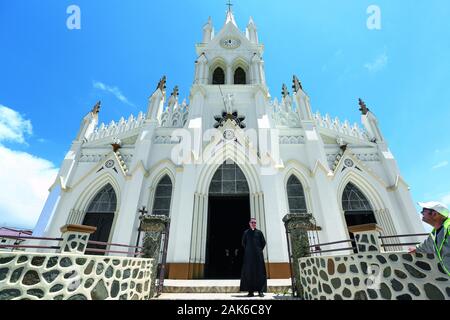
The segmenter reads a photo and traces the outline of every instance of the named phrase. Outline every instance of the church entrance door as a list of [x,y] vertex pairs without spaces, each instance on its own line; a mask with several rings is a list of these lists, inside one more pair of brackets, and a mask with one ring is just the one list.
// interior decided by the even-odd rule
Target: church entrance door
[[239,279],[243,260],[243,249],[241,245],[241,240],[243,233],[248,227],[248,223],[250,219],[250,206],[249,195],[245,196],[230,196],[226,197],[222,196],[209,196],[208,234],[206,252],[205,279]]
[[[83,225],[92,226],[97,228],[96,232],[91,235],[89,239],[91,241],[103,242],[107,243],[109,240],[117,204],[117,199],[116,194],[112,186],[108,184],[99,192],[97,194],[89,206],[83,221]],[[100,250],[107,250],[107,245],[89,244],[86,251],[90,255],[104,255],[104,252],[89,251],[89,249]]]

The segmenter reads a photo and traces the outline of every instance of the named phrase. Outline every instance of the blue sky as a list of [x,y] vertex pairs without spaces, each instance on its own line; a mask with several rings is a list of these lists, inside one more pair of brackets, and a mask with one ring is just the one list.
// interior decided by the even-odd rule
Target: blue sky
[[[42,207],[52,180],[78,130],[81,119],[98,100],[103,100],[100,121],[108,122],[147,110],[147,100],[161,76],[167,74],[169,91],[175,84],[180,86],[180,98],[188,97],[196,59],[194,44],[201,41],[203,26],[211,15],[217,33],[225,20],[225,0],[204,1],[90,0],[0,0],[0,147],[0,225],[32,228]],[[379,119],[381,128],[398,162],[405,180],[409,183],[414,201],[436,199],[450,204],[450,141],[449,137],[450,101],[450,2],[446,0],[415,1],[405,0],[291,1],[235,0],[234,11],[238,25],[243,31],[251,15],[255,19],[261,41],[265,44],[265,61],[267,82],[273,97],[280,97],[282,83],[290,84],[294,73],[300,78],[311,99],[313,110],[360,123],[357,98],[362,97]],[[73,3],[81,8],[81,30],[68,30],[66,8]],[[381,30],[369,30],[366,25],[368,5],[377,5],[381,10]]]

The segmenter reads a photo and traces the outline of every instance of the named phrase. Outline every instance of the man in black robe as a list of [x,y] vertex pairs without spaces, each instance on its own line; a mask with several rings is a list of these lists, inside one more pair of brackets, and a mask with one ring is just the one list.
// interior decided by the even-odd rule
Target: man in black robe
[[263,251],[265,247],[266,243],[263,233],[259,230],[256,229],[256,219],[251,219],[249,224],[251,228],[244,232],[242,239],[242,245],[244,248],[244,259],[241,274],[240,291],[249,291],[248,296],[253,297],[256,290],[261,298],[265,295],[262,293],[267,291],[267,279]]

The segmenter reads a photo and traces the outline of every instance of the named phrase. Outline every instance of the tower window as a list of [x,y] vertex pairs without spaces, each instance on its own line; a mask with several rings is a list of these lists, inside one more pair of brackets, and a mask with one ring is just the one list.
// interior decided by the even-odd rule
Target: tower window
[[213,74],[212,84],[214,85],[218,85],[225,84],[225,74],[222,68],[218,67],[219,68],[216,68]]
[[235,72],[234,75],[234,84],[238,85],[239,84],[246,84],[246,74],[244,70],[240,67],[238,67]]

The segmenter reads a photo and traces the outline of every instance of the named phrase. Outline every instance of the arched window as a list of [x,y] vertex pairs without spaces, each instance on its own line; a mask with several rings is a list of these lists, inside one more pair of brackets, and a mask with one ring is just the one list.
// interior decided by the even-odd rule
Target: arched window
[[303,187],[301,183],[295,175],[293,175],[288,179],[287,186],[287,193],[288,197],[289,209],[290,213],[306,213],[307,211],[305,196]]
[[368,200],[358,187],[356,187],[353,183],[349,183],[344,190],[342,198],[342,205],[345,215],[347,226],[361,225],[363,224],[376,223],[376,222],[373,210]]
[[[92,226],[98,229],[90,236],[89,240],[101,242],[108,242],[114,218],[114,214],[117,207],[117,200],[116,193],[110,183],[102,189],[96,195],[89,206],[82,225]],[[89,252],[89,248],[96,249],[106,249],[106,245],[88,245],[87,254],[103,254],[96,252]]]
[[220,166],[214,175],[211,182],[209,190],[209,194],[215,196],[238,195],[245,195],[249,193],[249,187],[245,176],[243,172],[239,166],[234,162],[228,159],[225,163]]
[[156,189],[155,196],[152,213],[155,215],[163,215],[170,216],[170,209],[172,193],[172,182],[169,176],[165,175],[160,181]]
[[212,83],[214,85],[218,85],[225,84],[225,74],[222,68],[221,67],[217,67],[214,72],[213,74]]
[[246,74],[244,70],[240,67],[239,67],[235,70],[234,77],[234,84],[238,85],[239,84],[246,84]]

